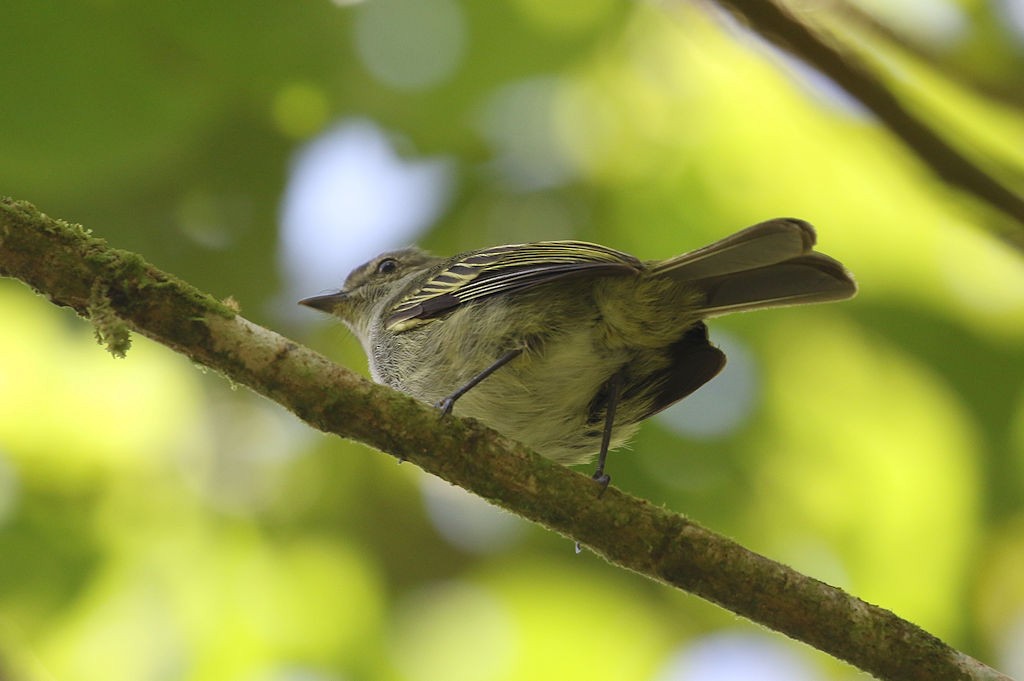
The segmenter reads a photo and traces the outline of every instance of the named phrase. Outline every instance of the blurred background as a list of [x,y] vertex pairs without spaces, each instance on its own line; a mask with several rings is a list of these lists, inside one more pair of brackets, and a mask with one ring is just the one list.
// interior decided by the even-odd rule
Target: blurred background
[[[817,224],[821,250],[841,259],[857,276],[862,293],[850,302],[715,319],[710,335],[730,356],[723,376],[646,425],[630,449],[611,456],[614,485],[688,515],[760,552],[893,611],[1006,673],[1024,676],[1024,267],[1020,253],[992,234],[1021,227],[944,185],[862,106],[798,60],[782,54],[709,3],[596,0],[415,0],[137,3],[40,1],[6,3],[0,29],[0,191],[75,222],[221,298],[234,296],[245,315],[365,372],[363,353],[342,326],[294,302],[337,287],[350,269],[383,250],[415,242],[443,254],[501,243],[564,238],[597,241],[647,259],[675,255],[767,218],[793,215]],[[573,551],[572,542],[500,512],[392,457],[313,431],[283,409],[136,335],[126,360],[115,360],[95,343],[91,326],[10,279],[0,286],[0,679],[19,681],[396,681],[554,679],[684,681],[861,679],[867,675],[705,603]],[[997,176],[1024,188],[1024,3],[1019,0],[860,1],[816,3],[808,16],[861,55],[915,112]]]

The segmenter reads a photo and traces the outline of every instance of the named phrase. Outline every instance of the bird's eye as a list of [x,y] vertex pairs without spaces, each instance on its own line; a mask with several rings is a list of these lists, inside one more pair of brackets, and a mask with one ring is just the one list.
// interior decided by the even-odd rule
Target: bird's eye
[[377,274],[389,274],[395,272],[398,267],[398,263],[396,259],[392,258],[385,258],[378,263],[376,270]]

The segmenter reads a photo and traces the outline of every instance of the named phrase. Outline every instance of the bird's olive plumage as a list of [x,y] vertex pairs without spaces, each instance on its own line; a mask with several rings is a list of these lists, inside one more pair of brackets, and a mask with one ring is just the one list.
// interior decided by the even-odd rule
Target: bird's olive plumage
[[556,461],[579,464],[599,451],[610,394],[618,396],[610,447],[624,445],[644,419],[693,392],[716,375],[726,363],[724,355],[709,343],[703,319],[727,312],[848,298],[856,292],[854,281],[837,261],[812,251],[816,236],[808,223],[781,218],[754,226],[704,248],[664,261],[643,261],[603,246],[570,240],[499,246],[440,259],[413,247],[386,253],[352,271],[340,292],[307,299],[302,303],[339,316],[359,338],[369,358],[373,379],[433,404],[450,396],[504,356],[513,358],[463,394],[454,403],[455,414],[474,417]]

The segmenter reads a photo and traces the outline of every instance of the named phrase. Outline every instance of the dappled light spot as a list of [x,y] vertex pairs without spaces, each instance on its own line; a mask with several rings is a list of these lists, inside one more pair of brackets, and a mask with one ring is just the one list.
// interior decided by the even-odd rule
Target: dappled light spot
[[728,435],[743,425],[750,416],[756,404],[758,393],[757,373],[754,359],[741,339],[715,330],[712,334],[713,343],[725,352],[727,360],[724,370],[711,381],[692,394],[656,416],[657,421],[679,435],[696,439],[709,439]]
[[1003,0],[1000,2],[994,3],[995,7],[1004,15],[1007,20],[1008,27],[1012,29],[1018,43],[1024,43],[1024,0]]
[[502,605],[516,644],[515,655],[505,669],[504,679],[585,679],[589,681],[614,681],[651,679],[668,650],[673,628],[663,617],[665,602],[649,600],[643,596],[648,591],[636,580],[620,580],[604,567],[604,563],[587,551],[575,555],[570,541],[559,537],[554,552],[505,554],[501,560],[490,563],[466,580],[482,588]]
[[8,462],[4,450],[0,447],[0,527],[4,526],[10,516],[15,510],[17,506],[19,493],[19,482],[16,469]]
[[288,137],[301,139],[315,133],[326,124],[329,112],[327,94],[322,87],[310,83],[294,82],[286,85],[275,94],[272,106],[272,117],[279,131]]
[[422,475],[419,479],[424,504],[427,514],[437,531],[451,544],[461,549],[475,553],[489,553],[508,548],[516,543],[525,527],[525,521],[494,506],[460,488],[432,476]]
[[977,602],[976,615],[979,628],[993,644],[1001,661],[996,660],[999,668],[1013,678],[1022,678],[1024,673],[1024,606],[1024,513],[1019,510],[995,528],[977,563]]
[[452,75],[461,61],[466,35],[465,21],[460,7],[452,0],[375,0],[356,7],[354,34],[356,51],[369,71],[383,84],[403,90],[419,90],[437,85]]
[[184,446],[195,443],[192,431],[200,422],[201,393],[197,373],[190,369],[188,362],[145,338],[133,333],[129,361],[114,361],[97,347],[91,328],[82,322],[69,325],[69,314],[45,304],[25,288],[0,287],[0,309],[19,321],[15,324],[0,324],[0,387],[0,440],[3,452],[23,480],[65,491],[88,488],[100,481],[156,473]]
[[933,44],[942,49],[949,49],[967,37],[970,26],[970,19],[965,13],[965,7],[957,2],[949,0],[903,0],[899,2],[892,2],[888,0],[856,0],[855,4],[885,24],[892,27],[902,35]]
[[1011,678],[1020,678],[1024,677],[1024,631],[1024,606],[1016,614],[1016,616],[1002,632],[996,632],[996,638],[999,658],[997,664],[998,668],[1002,670]]
[[191,242],[205,249],[215,251],[225,251],[237,245],[239,236],[253,221],[252,201],[244,195],[231,196],[214,194],[204,189],[194,188],[182,194],[175,208],[175,217],[178,230]]
[[514,4],[521,14],[535,25],[553,33],[572,33],[585,30],[598,23],[613,11],[617,4],[612,0],[561,0],[554,2],[547,0],[515,0]]
[[654,677],[654,681],[817,681],[824,678],[819,670],[797,650],[794,644],[786,640],[757,633],[726,632],[695,639],[673,655],[659,673]]
[[392,653],[393,659],[407,681],[496,681],[509,678],[507,670],[519,648],[515,627],[502,603],[485,590],[465,582],[434,583],[405,597],[398,607]]
[[992,331],[1019,341],[1024,340],[1024,261],[1019,254],[1009,250],[995,236],[979,233],[969,225],[958,223],[946,224],[937,237],[937,251],[934,256],[941,265],[940,275],[951,296],[942,303],[960,316],[973,318],[975,324],[982,323]]
[[292,165],[281,209],[282,264],[287,276],[292,302],[311,293],[339,287],[350,270],[386,249],[407,245],[436,218],[446,203],[450,191],[451,163],[443,159],[406,159],[398,155],[385,133],[372,122],[356,118],[336,125],[298,151]]
[[573,167],[568,162],[561,144],[559,132],[555,125],[554,108],[560,89],[565,84],[557,77],[539,77],[503,85],[491,94],[485,104],[479,122],[480,130],[492,146],[494,157],[491,166],[500,180],[520,191],[533,191],[565,184],[573,175]]

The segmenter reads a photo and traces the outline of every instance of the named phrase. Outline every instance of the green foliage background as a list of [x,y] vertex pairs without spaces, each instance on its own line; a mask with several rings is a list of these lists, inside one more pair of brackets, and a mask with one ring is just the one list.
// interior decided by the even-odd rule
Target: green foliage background
[[[0,25],[0,190],[84,226],[220,297],[234,296],[247,316],[315,346],[350,367],[365,367],[360,349],[340,327],[285,310],[279,215],[297,150],[341,120],[373,121],[407,162],[444,158],[452,177],[442,217],[418,238],[439,253],[539,238],[582,238],[652,258],[683,252],[770,216],[795,215],[816,223],[822,250],[840,258],[857,276],[862,292],[853,302],[715,320],[711,333],[731,351],[734,387],[647,425],[629,452],[612,456],[614,485],[685,513],[757,550],[890,609],[1008,673],[1024,674],[1024,267],[1020,254],[990,234],[1008,228],[999,215],[949,190],[870,117],[708,6],[585,1],[371,0],[365,3],[10,2]],[[6,279],[0,290],[0,679],[189,680],[675,679],[736,678],[851,679],[860,675],[822,655],[573,550],[570,543],[491,509],[376,452],[315,433],[283,411],[139,337],[124,361],[114,361],[93,342],[90,326]],[[814,16],[864,53],[924,118],[1003,177],[1022,177],[1024,128],[1020,114],[1024,45],[998,4],[893,3],[884,19],[913,38],[896,47],[834,5]],[[959,16],[958,33],[947,36],[918,16]],[[724,408],[730,427],[696,432]]]

